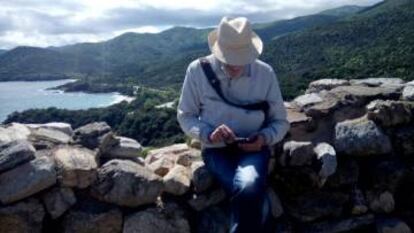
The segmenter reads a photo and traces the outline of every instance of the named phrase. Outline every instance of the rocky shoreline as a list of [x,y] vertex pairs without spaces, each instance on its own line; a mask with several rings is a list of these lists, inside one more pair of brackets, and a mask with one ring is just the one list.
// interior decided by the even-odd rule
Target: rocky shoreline
[[[26,124],[12,123],[0,126],[0,232],[103,232],[184,233],[188,232],[227,233],[227,213],[228,197],[207,171],[200,155],[199,143],[194,141],[190,144],[177,144],[149,151],[144,158],[141,144],[132,139],[116,135],[105,122],[96,122],[74,129],[68,123],[53,122],[46,124]],[[414,82],[406,83],[399,79],[377,79],[358,80],[319,80],[310,84],[306,94],[286,103],[291,128],[287,136],[274,147],[268,180],[275,232],[309,232],[320,233],[349,232],[408,233],[414,229],[414,127]]]

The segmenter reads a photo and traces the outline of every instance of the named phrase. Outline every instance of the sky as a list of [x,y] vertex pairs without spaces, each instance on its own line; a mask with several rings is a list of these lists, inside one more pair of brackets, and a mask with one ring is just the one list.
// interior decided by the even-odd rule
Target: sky
[[223,16],[245,16],[252,22],[267,22],[316,13],[320,11],[345,5],[355,5],[366,6],[374,4],[382,0],[258,0],[211,0],[207,1],[191,0],[57,0],[0,0],[0,49],[10,49],[21,45],[42,47],[53,46],[59,46],[81,42],[95,42],[107,40],[126,32],[156,33],[174,26],[186,26],[199,28],[216,26]]

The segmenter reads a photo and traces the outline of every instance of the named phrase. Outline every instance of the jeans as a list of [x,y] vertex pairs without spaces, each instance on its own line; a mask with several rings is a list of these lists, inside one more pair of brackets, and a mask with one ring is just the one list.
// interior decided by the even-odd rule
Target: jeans
[[224,148],[206,148],[202,150],[202,156],[207,168],[210,172],[222,186],[230,198],[230,233],[250,233],[255,232],[259,233],[266,232],[265,226],[270,217],[270,204],[266,190],[266,181],[268,169],[268,162],[270,158],[270,149],[264,146],[261,151],[255,152],[245,152],[235,147],[226,147]]

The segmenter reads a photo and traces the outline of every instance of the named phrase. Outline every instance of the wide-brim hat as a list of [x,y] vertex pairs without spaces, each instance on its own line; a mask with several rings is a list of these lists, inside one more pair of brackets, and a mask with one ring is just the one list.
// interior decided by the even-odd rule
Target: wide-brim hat
[[232,65],[245,65],[254,62],[263,51],[263,43],[259,36],[253,31],[250,22],[244,17],[231,18],[227,17],[223,17],[217,28],[208,34],[208,42],[210,50],[217,59],[224,63]]

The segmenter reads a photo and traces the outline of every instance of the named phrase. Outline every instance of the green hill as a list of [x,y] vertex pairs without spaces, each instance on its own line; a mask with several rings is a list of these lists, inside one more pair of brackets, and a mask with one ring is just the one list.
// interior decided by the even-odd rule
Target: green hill
[[[126,33],[110,40],[99,43],[82,43],[68,46],[43,48],[19,47],[11,50],[4,54],[0,60],[0,80],[16,80],[55,79],[59,77],[75,76],[84,79],[88,78],[89,82],[123,83],[146,84],[154,87],[169,86],[178,86],[182,81],[182,77],[186,66],[189,61],[199,55],[208,53],[207,34],[212,29],[198,29],[182,27],[176,27],[156,34],[144,33]],[[320,25],[329,24],[339,19],[338,17],[322,15],[311,15],[288,20],[277,21],[270,23],[254,25],[255,29],[265,42],[289,33]]]
[[414,6],[413,1],[402,1],[396,5],[394,1],[386,1],[369,9],[361,12],[350,18],[328,25],[290,34],[284,37],[271,41],[268,45],[263,58],[277,69],[285,89],[284,93],[289,98],[294,97],[304,89],[310,81],[322,78],[357,78],[381,76],[398,77],[408,80],[414,79],[414,22]]

